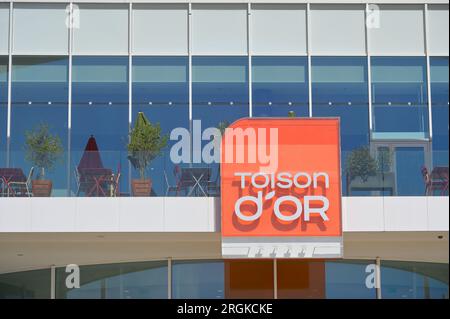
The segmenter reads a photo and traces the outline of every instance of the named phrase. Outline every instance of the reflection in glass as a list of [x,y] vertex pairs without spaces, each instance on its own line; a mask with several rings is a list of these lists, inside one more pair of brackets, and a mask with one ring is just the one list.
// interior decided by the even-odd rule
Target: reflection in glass
[[14,273],[0,274],[0,299],[50,299],[50,269],[44,269],[42,270],[38,270]]
[[430,59],[431,67],[431,88],[432,110],[433,134],[433,166],[443,166],[448,168],[449,164],[449,57],[433,57]]
[[[73,57],[72,121],[71,138],[71,171],[73,172],[78,165],[90,135],[94,136],[97,142],[104,168],[111,169],[116,173],[120,172],[120,193],[126,193],[128,189],[128,165],[126,147],[128,139],[129,96],[128,79],[128,57],[80,57]],[[74,184],[73,190],[77,188]]]
[[[11,167],[21,168],[26,176],[33,163],[26,162],[24,150],[26,139],[26,133],[34,129],[41,124],[48,125],[50,129],[50,133],[60,138],[64,151],[67,151],[68,127],[68,57],[14,57],[12,71],[12,103],[11,126]],[[57,162],[54,170],[46,172],[46,178],[53,181],[53,196],[67,196],[67,153],[65,153],[62,160]]]
[[56,295],[58,299],[163,299],[167,298],[168,291],[167,284],[167,262],[161,261],[150,262],[86,266],[80,267],[80,288],[74,289],[68,289],[66,286],[66,278],[69,274],[65,272],[65,268],[61,268],[57,269],[56,284],[57,284]]
[[224,261],[201,261],[197,262],[193,261],[174,261],[172,268],[172,297],[176,299],[224,299]]
[[227,299],[272,299],[274,296],[274,273],[273,260],[225,260],[225,295]]
[[376,289],[373,287],[368,287],[366,283],[370,272],[367,272],[367,266],[376,262],[374,261],[361,261],[347,260],[343,261],[330,261],[325,263],[326,289],[326,299],[376,299]]
[[253,115],[259,117],[287,117],[290,111],[294,112],[297,117],[309,117],[308,94],[308,65],[306,57],[252,57],[252,73]]
[[277,290],[278,298],[283,299],[321,299],[325,298],[326,288],[325,263],[320,261],[286,260],[277,260],[277,276],[278,288]]
[[[224,129],[235,121],[249,116],[248,67],[248,57],[242,57],[238,56],[230,57],[199,57],[193,57],[193,84],[193,120],[201,120],[201,128],[197,128],[199,132],[211,127],[215,128]],[[196,147],[193,151],[194,163],[211,169],[210,178],[211,184],[219,185],[220,181],[219,166],[218,164],[203,163],[203,159],[196,160],[199,156],[201,150]],[[207,144],[210,140],[203,140],[202,147]]]
[[194,120],[201,119],[203,128],[210,127],[217,127],[221,121],[228,121],[230,124],[237,119],[244,117],[248,117],[248,57],[193,57],[193,106],[194,104],[193,116]]
[[374,133],[374,137],[378,139],[423,139],[428,138],[428,97],[426,75],[426,59],[423,57],[373,57],[371,61],[372,65],[373,127]]
[[7,134],[7,112],[8,90],[7,86],[8,80],[8,71],[7,73],[8,65],[8,58],[6,57],[0,56],[0,167],[6,167],[6,156]]
[[352,195],[357,195],[361,196],[370,194],[370,189],[362,187],[357,191],[351,191],[355,185],[350,185],[358,176],[348,176],[348,161],[353,151],[357,151],[364,147],[368,147],[369,143],[369,110],[368,85],[367,58],[363,57],[312,57],[312,83],[313,117],[339,117],[341,126],[341,143],[343,194],[347,196]]
[[[163,134],[169,135],[173,129],[180,127],[189,130],[189,112],[188,57],[133,57],[133,123],[137,117],[138,112],[144,112],[150,122],[154,124],[159,123]],[[176,182],[174,174],[174,166],[170,158],[170,149],[176,141],[169,141],[168,145],[161,156],[152,161],[150,168],[150,176],[153,182],[153,196],[167,196],[168,185],[174,185]]]
[[421,263],[393,261],[383,261],[381,269],[382,298],[389,299],[449,299],[449,293],[448,286],[449,278],[449,271],[448,264]]

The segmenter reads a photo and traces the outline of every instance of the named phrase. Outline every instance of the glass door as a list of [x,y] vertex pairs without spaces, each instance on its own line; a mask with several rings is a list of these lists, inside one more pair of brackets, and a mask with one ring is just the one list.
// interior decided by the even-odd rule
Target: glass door
[[430,167],[429,164],[431,162],[430,153],[430,148],[428,143],[414,142],[376,142],[372,144],[372,152],[374,152],[379,168],[388,184],[392,184],[392,196],[421,196],[425,195],[425,186],[422,171],[423,166]]

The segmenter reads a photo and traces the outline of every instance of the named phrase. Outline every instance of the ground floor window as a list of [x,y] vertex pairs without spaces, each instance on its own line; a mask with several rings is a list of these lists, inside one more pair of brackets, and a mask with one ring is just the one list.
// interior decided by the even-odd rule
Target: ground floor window
[[[79,268],[80,288],[67,287],[69,274],[64,266],[53,271],[49,269],[0,274],[0,299],[49,299],[52,295],[59,299],[166,299],[170,297],[174,299],[307,299],[373,299],[377,298],[448,299],[449,265],[440,263],[381,261],[381,289],[376,288],[371,277],[374,273],[375,260],[269,260],[174,260],[169,262],[168,260],[83,266]],[[52,272],[54,276],[54,283],[52,287]]]

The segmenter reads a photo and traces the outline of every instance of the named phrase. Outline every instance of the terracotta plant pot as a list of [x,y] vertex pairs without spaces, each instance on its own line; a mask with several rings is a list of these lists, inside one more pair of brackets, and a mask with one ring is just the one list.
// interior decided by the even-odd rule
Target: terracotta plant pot
[[143,180],[137,179],[139,180],[132,180],[132,190],[133,196],[138,197],[147,197],[151,195],[152,185],[152,181],[149,179]]
[[32,192],[34,197],[51,197],[52,189],[52,181],[48,180],[36,180],[32,181]]

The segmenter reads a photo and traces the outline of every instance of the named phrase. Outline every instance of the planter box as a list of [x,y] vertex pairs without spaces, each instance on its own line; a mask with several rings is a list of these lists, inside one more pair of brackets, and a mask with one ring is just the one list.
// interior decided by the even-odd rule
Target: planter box
[[34,197],[51,197],[52,189],[52,181],[48,180],[36,180],[32,181],[32,192]]

